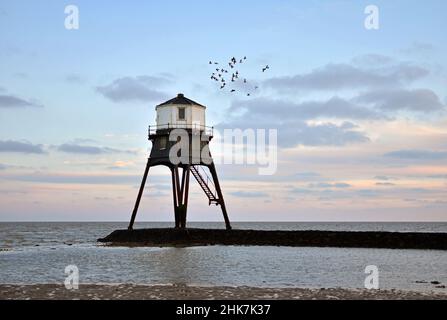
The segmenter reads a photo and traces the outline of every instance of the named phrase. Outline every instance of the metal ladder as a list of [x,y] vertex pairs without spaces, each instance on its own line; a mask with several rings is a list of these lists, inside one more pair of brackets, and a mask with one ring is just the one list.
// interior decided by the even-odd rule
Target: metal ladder
[[211,181],[211,180],[203,169],[202,170],[203,172],[206,176],[206,181],[204,178],[200,173],[195,166],[191,166],[190,168],[193,175],[196,180],[208,198],[209,200],[209,204],[210,206],[213,202],[217,205],[220,203],[218,198],[216,197],[215,192],[212,191],[209,186],[209,182],[213,183]]

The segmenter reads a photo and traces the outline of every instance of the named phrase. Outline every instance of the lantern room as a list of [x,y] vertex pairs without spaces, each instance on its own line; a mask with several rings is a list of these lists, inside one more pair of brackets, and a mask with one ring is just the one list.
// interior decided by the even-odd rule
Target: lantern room
[[176,97],[156,106],[156,124],[158,130],[162,129],[177,128],[193,129],[204,130],[206,125],[205,120],[205,111],[206,107],[192,100],[187,98],[180,92]]

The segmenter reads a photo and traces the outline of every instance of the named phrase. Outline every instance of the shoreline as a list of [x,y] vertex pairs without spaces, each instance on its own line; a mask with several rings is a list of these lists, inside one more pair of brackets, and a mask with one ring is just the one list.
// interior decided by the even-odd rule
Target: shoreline
[[129,284],[123,283],[121,284],[79,284],[79,290],[67,290],[63,284],[0,284],[0,300],[111,300],[239,300],[447,300],[447,293],[406,291],[393,289],[381,290],[352,289],[340,288],[276,288],[215,286],[194,286],[173,284],[169,285],[159,285]]

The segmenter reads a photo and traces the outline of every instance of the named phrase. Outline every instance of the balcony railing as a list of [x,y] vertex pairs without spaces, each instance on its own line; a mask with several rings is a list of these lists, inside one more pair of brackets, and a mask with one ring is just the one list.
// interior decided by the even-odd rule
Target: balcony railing
[[206,135],[213,137],[213,133],[214,127],[205,126],[200,124],[196,124],[174,123],[169,123],[171,124],[153,125],[149,125],[148,132],[149,138],[152,134],[153,135],[157,134],[157,131],[165,130],[178,129],[184,129],[195,130],[203,132]]

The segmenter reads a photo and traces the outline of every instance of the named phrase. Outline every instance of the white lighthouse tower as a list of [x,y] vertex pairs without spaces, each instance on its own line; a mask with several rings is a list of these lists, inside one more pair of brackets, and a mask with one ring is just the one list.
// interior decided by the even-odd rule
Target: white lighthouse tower
[[[146,167],[129,226],[129,230],[132,230],[150,167],[161,165],[169,167],[171,171],[175,221],[175,228],[186,228],[186,219],[189,190],[190,172],[199,184],[211,204],[220,205],[224,217],[226,228],[231,229],[223,197],[214,163],[208,145],[213,136],[213,127],[206,127],[205,116],[206,107],[190,99],[179,93],[176,97],[156,106],[156,125],[149,126],[149,139],[152,143],[152,149]],[[186,144],[188,148],[187,157],[183,157],[179,163],[174,163],[170,158],[171,149],[180,141],[171,138],[171,133],[179,128],[186,134],[177,138],[186,140],[181,142]],[[179,168],[182,168],[182,179],[179,175]]]

